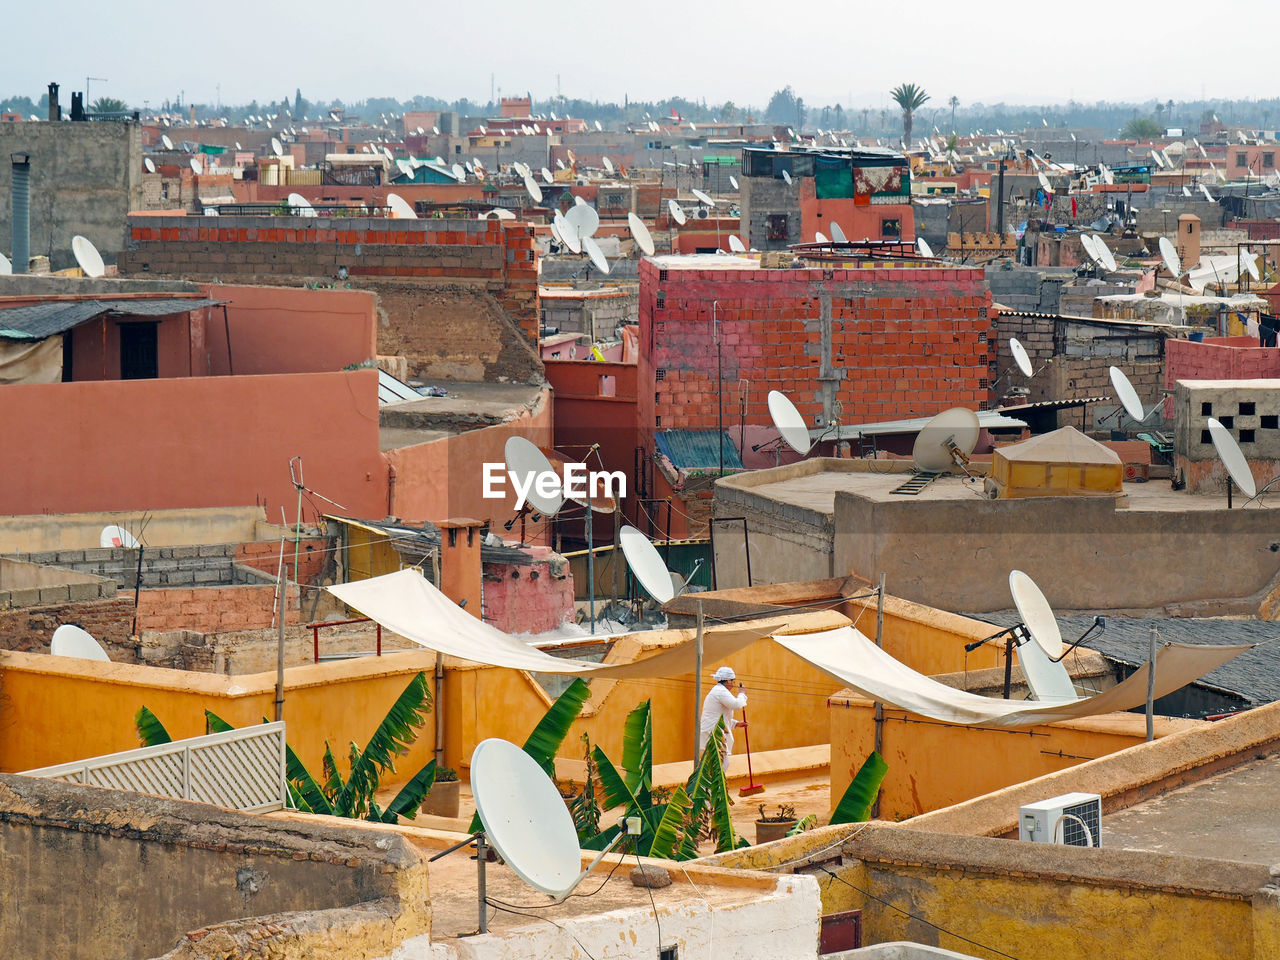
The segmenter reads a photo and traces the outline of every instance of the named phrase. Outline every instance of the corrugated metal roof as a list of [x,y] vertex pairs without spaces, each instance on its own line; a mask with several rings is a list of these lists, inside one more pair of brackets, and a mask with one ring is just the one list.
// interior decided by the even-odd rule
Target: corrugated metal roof
[[[677,470],[706,469],[719,469],[721,465],[721,433],[717,431],[702,431],[674,429],[658,432],[655,438],[659,451],[670,460]],[[745,470],[738,449],[727,431],[723,436],[723,467],[727,470]]]
[[70,302],[52,302],[0,309],[0,339],[21,340],[42,339],[59,334],[103,315],[158,317],[179,314],[227,302],[209,299],[153,298],[104,301],[91,300]]

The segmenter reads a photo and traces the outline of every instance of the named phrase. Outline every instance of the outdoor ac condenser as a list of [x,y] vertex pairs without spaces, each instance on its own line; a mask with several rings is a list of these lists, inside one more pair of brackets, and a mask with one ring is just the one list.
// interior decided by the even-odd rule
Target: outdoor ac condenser
[[1057,843],[1068,845],[1101,847],[1101,799],[1099,795],[1084,793],[1071,793],[1019,807],[1019,839],[1032,842]]

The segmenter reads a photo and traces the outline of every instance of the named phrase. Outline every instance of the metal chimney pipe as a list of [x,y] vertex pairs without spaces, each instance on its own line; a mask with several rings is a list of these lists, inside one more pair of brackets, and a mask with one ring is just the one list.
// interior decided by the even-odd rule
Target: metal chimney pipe
[[28,270],[30,255],[30,154],[25,152],[11,153],[12,169],[11,206],[12,212],[12,268],[14,274],[25,274]]

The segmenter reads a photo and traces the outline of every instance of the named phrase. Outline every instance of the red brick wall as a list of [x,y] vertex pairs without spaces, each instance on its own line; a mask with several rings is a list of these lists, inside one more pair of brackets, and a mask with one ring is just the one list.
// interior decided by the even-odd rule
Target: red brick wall
[[[281,541],[258,541],[239,545],[236,550],[235,561],[273,576],[278,574],[281,551]],[[301,542],[298,554],[298,563],[304,583],[313,583],[323,570],[328,556],[326,551],[332,547],[331,542],[324,539],[308,539]],[[287,539],[284,543],[284,561],[287,579],[299,583],[294,567],[295,543]]]
[[[717,354],[712,335],[712,301],[717,300],[722,337],[721,384],[734,386],[740,378],[749,380],[746,424],[769,425],[766,397],[771,388],[786,391],[808,422],[822,410],[819,384],[820,334],[816,324],[804,322],[819,317],[822,296],[831,297],[833,359],[845,376],[838,388],[845,424],[931,414],[954,405],[982,406],[986,399],[990,295],[981,268],[879,266],[866,269],[670,270],[662,280],[656,262],[641,262],[639,398],[641,442],[652,447],[652,430],[673,428],[713,429],[717,422]],[[724,411],[726,424],[739,421],[739,406]]]
[[104,647],[112,661],[138,663],[137,645],[130,635],[133,617],[133,600],[130,596],[112,599],[33,607],[0,611],[0,648],[24,652],[48,653],[53,631],[62,624],[74,624],[89,632]]
[[[273,621],[275,591],[273,585],[257,586],[246,585],[187,589],[144,589],[138,602],[138,630],[163,631],[183,629],[210,633],[269,628]],[[297,587],[289,587],[286,620],[290,624],[300,622]],[[133,598],[131,592],[128,596],[131,603]]]

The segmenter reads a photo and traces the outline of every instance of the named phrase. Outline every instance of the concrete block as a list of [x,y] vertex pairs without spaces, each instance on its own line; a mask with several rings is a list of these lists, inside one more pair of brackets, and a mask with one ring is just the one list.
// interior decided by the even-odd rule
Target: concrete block
[[195,545],[177,546],[170,548],[170,555],[175,559],[185,559],[199,556],[199,547]]
[[65,603],[70,601],[70,593],[68,585],[40,587],[39,591],[39,599],[41,604]]
[[41,601],[39,588],[27,588],[17,590],[9,591],[8,596],[13,606],[18,607],[22,607],[38,605]]
[[72,550],[70,551],[57,551],[55,562],[61,565],[76,563],[83,563],[85,560],[85,551],[81,550]]
[[87,601],[97,599],[100,595],[100,587],[98,583],[81,583],[68,585],[69,599],[72,602]]

